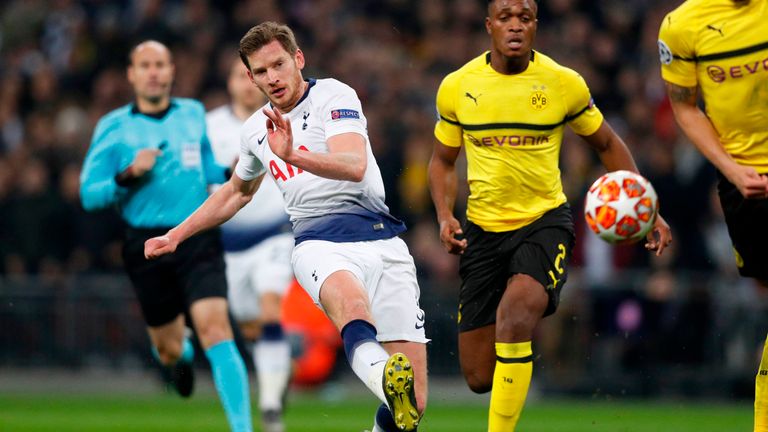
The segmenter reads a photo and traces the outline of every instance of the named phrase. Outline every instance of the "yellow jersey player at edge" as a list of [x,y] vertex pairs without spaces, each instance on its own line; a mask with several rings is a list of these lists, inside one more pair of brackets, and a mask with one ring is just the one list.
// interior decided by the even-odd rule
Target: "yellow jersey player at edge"
[[[768,166],[768,24],[768,0],[688,0],[667,15],[662,22],[658,41],[662,74],[677,123],[697,148],[718,170],[718,192],[741,276],[754,278],[761,287],[768,288],[768,255],[764,249],[768,239]],[[768,346],[764,346],[762,358],[756,378],[755,407],[755,431],[768,431]],[[700,96],[706,107],[703,112],[697,104]]]
[[[435,128],[436,141],[429,168],[431,193],[437,212],[442,244],[451,253],[460,254],[459,335],[459,355],[462,372],[471,390],[478,393],[491,392],[488,431],[515,431],[531,380],[533,354],[531,340],[535,328],[541,319],[555,311],[566,274],[574,239],[573,219],[562,188],[558,159],[566,123],[596,151],[607,170],[638,170],[629,151],[593,104],[587,85],[578,74],[531,48],[537,31],[537,4],[532,0],[489,0],[485,25],[491,40],[491,49],[444,78],[437,93],[438,121]],[[457,187],[456,161],[463,144],[466,150],[469,190],[466,225],[462,228],[453,213]],[[659,256],[673,239],[668,225],[659,215],[645,245]]]

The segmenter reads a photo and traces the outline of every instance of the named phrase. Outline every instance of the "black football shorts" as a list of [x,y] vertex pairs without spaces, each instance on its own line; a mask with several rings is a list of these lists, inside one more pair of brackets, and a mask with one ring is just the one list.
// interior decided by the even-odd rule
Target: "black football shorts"
[[766,247],[768,243],[768,199],[745,199],[734,185],[719,173],[718,191],[728,230],[733,246],[737,267],[741,276],[755,278],[768,282],[768,251]]
[[149,238],[165,234],[168,229],[129,229],[123,249],[124,264],[131,280],[147,325],[153,327],[167,324],[176,318],[179,314],[188,312],[189,306],[197,300],[210,297],[227,297],[227,286],[222,246],[218,229],[210,230],[189,238],[178,247],[175,253],[152,260],[144,259],[144,242]]
[[459,296],[459,310],[458,319],[459,331],[464,332],[488,325],[496,322],[496,310],[505,291],[508,279],[515,274],[526,274],[538,281],[546,290],[549,300],[544,316],[552,314],[558,306],[560,292],[567,278],[567,265],[571,255],[575,239],[572,215],[569,205],[565,204],[546,213],[542,217],[530,224],[517,230],[505,232],[487,232],[468,220],[463,229],[468,243],[467,248],[460,258],[460,275],[462,281]]

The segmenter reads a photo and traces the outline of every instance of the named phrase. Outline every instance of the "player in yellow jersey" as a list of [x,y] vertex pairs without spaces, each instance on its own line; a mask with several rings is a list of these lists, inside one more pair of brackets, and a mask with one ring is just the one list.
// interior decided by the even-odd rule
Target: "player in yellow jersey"
[[[592,100],[586,84],[581,76],[531,48],[537,29],[537,4],[532,0],[489,0],[485,25],[491,40],[491,50],[472,60],[443,80],[437,94],[438,121],[435,130],[436,142],[429,168],[431,193],[436,208],[442,243],[450,253],[460,254],[459,354],[462,372],[471,390],[478,393],[491,391],[488,431],[514,431],[531,381],[533,353],[531,343],[533,331],[541,319],[555,311],[561,289],[567,278],[566,269],[574,241],[573,219],[563,191],[558,163],[564,128],[566,123],[595,150],[608,170],[637,170],[629,150],[606,122]],[[462,228],[453,214],[457,187],[456,162],[462,144],[467,152],[469,193],[466,225]],[[671,240],[670,226],[659,216],[645,246],[660,255]]]
[[[688,0],[665,17],[662,23],[658,41],[662,74],[677,122],[696,147],[718,169],[718,190],[740,275],[755,278],[760,286],[768,289],[768,254],[765,250],[768,237],[768,105],[768,0]],[[755,412],[755,431],[768,431],[768,345],[764,345],[763,355],[756,379]],[[697,104],[700,96],[706,107],[703,112]]]

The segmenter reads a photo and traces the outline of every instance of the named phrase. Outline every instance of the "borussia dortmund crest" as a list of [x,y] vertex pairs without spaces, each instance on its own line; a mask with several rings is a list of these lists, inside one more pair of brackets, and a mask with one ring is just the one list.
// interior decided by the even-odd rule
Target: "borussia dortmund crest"
[[548,97],[544,91],[546,86],[537,87],[539,86],[534,86],[533,90],[534,90],[530,97],[530,102],[532,107],[536,110],[542,110],[546,108],[548,104]]

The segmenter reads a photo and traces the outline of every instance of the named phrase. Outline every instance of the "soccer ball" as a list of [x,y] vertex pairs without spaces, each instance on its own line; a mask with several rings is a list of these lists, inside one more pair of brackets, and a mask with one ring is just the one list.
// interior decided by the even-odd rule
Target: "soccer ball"
[[630,171],[620,170],[605,174],[596,180],[589,189],[586,196],[584,211],[587,224],[601,239],[613,244],[627,244],[634,243],[644,238],[652,228],[658,213],[658,200],[657,195],[650,182],[639,174]]

